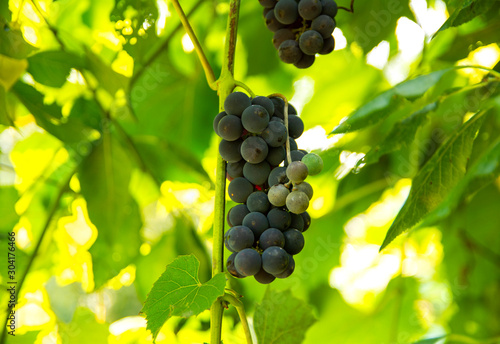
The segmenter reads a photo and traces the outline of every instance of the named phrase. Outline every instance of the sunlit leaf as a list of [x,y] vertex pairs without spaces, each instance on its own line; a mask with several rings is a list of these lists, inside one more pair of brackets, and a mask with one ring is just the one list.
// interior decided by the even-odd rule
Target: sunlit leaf
[[487,12],[496,4],[497,0],[471,0],[463,2],[461,8],[456,9],[438,31],[439,32],[447,29],[451,27],[458,26],[462,24],[466,23],[478,16]]
[[0,124],[2,125],[9,126],[13,126],[14,124],[12,119],[9,114],[7,107],[7,100],[5,90],[1,85],[0,87]]
[[435,344],[447,337],[445,336],[441,336],[439,337],[431,338],[420,340],[416,342],[412,343],[415,344]]
[[189,317],[200,313],[211,306],[211,305],[219,296],[223,295],[226,279],[223,273],[215,275],[212,279],[207,282],[202,284],[198,277],[199,261],[192,255],[187,256],[180,256],[174,260],[171,264],[167,265],[165,271],[155,283],[148,297],[142,310],[146,317],[148,323],[147,328],[153,333],[153,337],[156,338],[162,326],[170,317],[175,316]]
[[15,210],[15,204],[19,198],[18,191],[12,186],[2,186],[0,189],[0,200],[2,212],[2,216],[0,216],[0,233],[11,231],[19,218]]
[[12,86],[25,71],[28,66],[27,62],[23,59],[21,60],[2,55],[0,55],[0,86],[7,90],[9,90]]
[[20,59],[26,58],[30,53],[37,49],[25,41],[21,30],[14,28],[7,24],[3,18],[0,18],[0,54],[13,58]]
[[86,58],[86,63],[87,67],[92,73],[95,77],[99,83],[99,86],[106,90],[110,95],[114,97],[117,91],[122,89],[125,90],[128,88],[128,78],[123,75],[116,72],[97,55],[91,52],[92,51],[87,51]]
[[61,87],[65,82],[72,68],[82,69],[84,62],[80,57],[74,54],[63,51],[53,50],[55,51],[44,51],[29,57],[28,60],[29,66],[28,71],[36,81],[45,85],[53,87]]
[[378,96],[358,109],[330,133],[333,134],[344,133],[364,128],[377,123],[388,117],[395,108],[397,103],[401,97],[410,100],[414,100],[420,97],[439,81],[444,74],[452,69],[444,69],[429,74],[420,76],[416,78],[399,84]]
[[427,114],[432,111],[437,107],[437,103],[432,103],[427,105],[420,110],[414,113],[409,117],[395,124],[393,128],[384,141],[372,148],[361,162],[367,164],[371,164],[377,162],[381,156],[397,150],[404,146],[409,146],[414,139],[417,131],[425,122],[427,118]]
[[114,276],[132,260],[138,254],[141,243],[139,233],[142,223],[138,207],[129,190],[129,186],[133,165],[128,154],[112,136],[106,133],[103,139],[81,163],[79,173],[81,191],[87,203],[90,220],[98,229],[98,238],[90,250],[93,257],[94,278],[97,288],[110,278]]
[[309,327],[314,324],[316,320],[312,312],[312,308],[303,301],[294,297],[289,290],[281,291],[276,291],[271,289],[267,289],[266,293],[260,304],[258,304],[254,315],[254,326],[258,342],[263,344],[280,343],[298,344],[302,342]]
[[414,178],[409,196],[387,233],[381,248],[382,249],[403,232],[411,228],[421,221],[430,212],[437,208],[440,204],[447,196],[450,191],[458,184],[465,174],[468,160],[476,134],[482,122],[483,113],[478,113],[466,123],[435,152]]

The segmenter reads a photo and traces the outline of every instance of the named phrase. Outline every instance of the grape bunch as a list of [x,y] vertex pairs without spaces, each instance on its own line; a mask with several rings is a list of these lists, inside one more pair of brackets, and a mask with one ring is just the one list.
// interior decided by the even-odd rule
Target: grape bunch
[[[299,253],[304,245],[303,233],[309,228],[311,219],[306,210],[313,195],[313,190],[310,184],[304,181],[307,176],[319,173],[324,165],[319,155],[298,149],[296,140],[304,132],[304,125],[293,106],[288,104],[287,111],[289,115],[285,117],[285,102],[279,97],[269,97],[258,96],[252,99],[242,92],[234,92],[227,97],[224,104],[224,110],[214,118],[214,130],[222,139],[219,146],[219,153],[227,163],[226,176],[229,181],[228,192],[230,198],[238,204],[228,211],[227,220],[230,228],[225,234],[225,247],[233,253],[228,257],[226,265],[229,273],[238,278],[254,276],[257,281],[264,284],[270,283],[276,278],[285,278],[291,275],[295,268],[294,255]],[[286,152],[287,140],[290,148],[290,164]]]
[[315,62],[315,54],[325,55],[331,53],[334,49],[335,42],[332,34],[336,26],[335,16],[338,10],[337,3],[333,0],[258,0],[264,8],[263,14],[265,18],[267,28],[274,33],[272,41],[274,46],[278,51],[279,56],[282,61],[302,69],[310,67]]

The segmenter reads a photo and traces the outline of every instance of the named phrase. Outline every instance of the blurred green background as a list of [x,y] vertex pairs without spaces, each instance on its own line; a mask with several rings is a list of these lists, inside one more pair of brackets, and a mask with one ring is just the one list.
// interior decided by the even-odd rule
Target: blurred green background
[[[210,279],[215,168],[218,142],[211,123],[218,110],[218,95],[209,88],[194,49],[170,3],[160,0],[2,0],[0,6],[0,248],[7,253],[8,232],[16,232],[16,281],[25,277],[18,300],[16,337],[7,336],[7,343],[152,343],[140,310],[155,280],[177,255],[193,253],[200,261],[200,281]],[[345,134],[328,135],[344,119],[379,93],[415,76],[462,65],[478,65],[500,71],[499,1],[417,0],[355,0],[354,13],[338,11],[335,52],[318,57],[312,67],[304,71],[279,62],[257,0],[241,3],[234,76],[260,95],[282,93],[290,99],[305,123],[306,131],[298,141],[299,147],[321,154],[326,166],[320,175],[307,178],[316,193],[308,211],[313,219],[304,250],[295,258],[296,268],[292,277],[272,282],[271,289],[287,290],[311,305],[317,320],[306,333],[304,343],[381,344],[412,343],[424,338],[447,336],[447,343],[500,343],[500,181],[496,164],[487,187],[471,190],[451,212],[429,226],[403,234],[379,254],[385,235],[410,192],[413,177],[444,141],[478,110],[489,109],[469,155],[472,162],[493,145],[500,134],[498,79],[478,68],[451,69],[416,100],[393,97],[378,113],[383,120]],[[220,72],[229,4],[224,1],[181,1],[217,76]],[[162,329],[156,343],[201,343],[209,341],[209,311],[192,319],[171,318]],[[230,284],[240,295],[251,318],[267,287],[252,279],[230,279]],[[225,344],[245,342],[236,311],[230,309],[224,314],[223,339]],[[0,314],[3,321],[9,296],[6,259],[0,260]],[[410,116],[428,105],[422,115]],[[339,0],[339,5],[349,7],[348,0]],[[282,338],[275,343],[290,343]]]

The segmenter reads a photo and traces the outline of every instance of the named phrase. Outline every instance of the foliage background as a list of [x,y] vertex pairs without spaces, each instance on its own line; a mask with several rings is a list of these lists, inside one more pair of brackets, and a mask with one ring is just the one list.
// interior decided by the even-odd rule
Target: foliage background
[[[299,141],[299,147],[320,152],[326,164],[322,175],[310,177],[315,193],[310,212],[314,220],[303,251],[296,257],[297,269],[292,277],[272,283],[271,290],[288,290],[311,305],[317,320],[306,333],[304,343],[410,343],[426,337],[446,336],[451,343],[497,343],[500,329],[499,277],[500,259],[500,192],[498,140],[500,103],[496,89],[498,78],[481,69],[453,69],[432,81],[410,84],[410,97],[388,96],[384,105],[368,103],[376,95],[409,78],[460,65],[480,65],[500,71],[499,1],[355,0],[355,14],[339,11],[335,53],[319,57],[313,67],[304,71],[279,63],[257,1],[242,1],[234,76],[260,95],[281,92],[293,100],[308,130]],[[217,139],[212,130],[212,120],[218,111],[218,95],[207,86],[201,66],[170,5],[161,0],[71,0],[53,1],[3,0],[0,6],[0,157],[1,247],[6,250],[8,231],[16,231],[16,280],[25,277],[17,308],[19,326],[9,343],[151,343],[144,318],[138,314],[153,283],[177,255],[193,253],[200,261],[200,279],[205,282],[210,276],[211,238]],[[413,179],[442,143],[459,131],[460,125],[478,111],[485,111],[479,127],[450,159],[485,162],[491,173],[464,181],[466,191],[443,203],[451,209],[418,230],[402,235],[379,254],[380,245],[410,191]],[[220,69],[228,5],[223,1],[182,1],[185,10],[195,9],[190,19],[217,76]],[[194,319],[170,318],[160,333],[157,343],[200,343],[209,339],[209,315],[206,311]],[[267,288],[250,279],[230,280],[231,286],[242,295],[248,314],[253,315]],[[243,335],[235,310],[225,311],[223,338],[225,343],[243,343]],[[362,106],[371,115],[359,122],[357,131],[327,136],[341,121]],[[0,261],[2,320],[7,302],[7,261]],[[432,194],[441,202],[453,188],[431,189],[428,204],[433,208]],[[434,166],[449,171],[445,160]],[[444,30],[434,35],[444,22]]]

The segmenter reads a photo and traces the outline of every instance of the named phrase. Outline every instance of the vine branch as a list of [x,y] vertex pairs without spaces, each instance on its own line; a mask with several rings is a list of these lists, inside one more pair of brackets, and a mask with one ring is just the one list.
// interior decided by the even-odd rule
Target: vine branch
[[231,305],[236,309],[242,324],[246,339],[247,343],[248,344],[253,344],[251,334],[246,315],[244,308],[243,303],[233,295],[225,293],[221,298],[223,301],[227,302]]
[[217,90],[217,88],[215,76],[211,66],[205,54],[201,45],[190,24],[181,6],[177,0],[171,0],[172,3],[180,19],[182,24],[191,40],[194,46],[199,59],[203,67],[207,81],[211,89]]
[[341,7],[343,6],[338,6],[338,9],[341,9],[351,13],[354,13],[354,7],[353,9],[354,1],[355,0],[351,0],[350,7],[351,8]]

